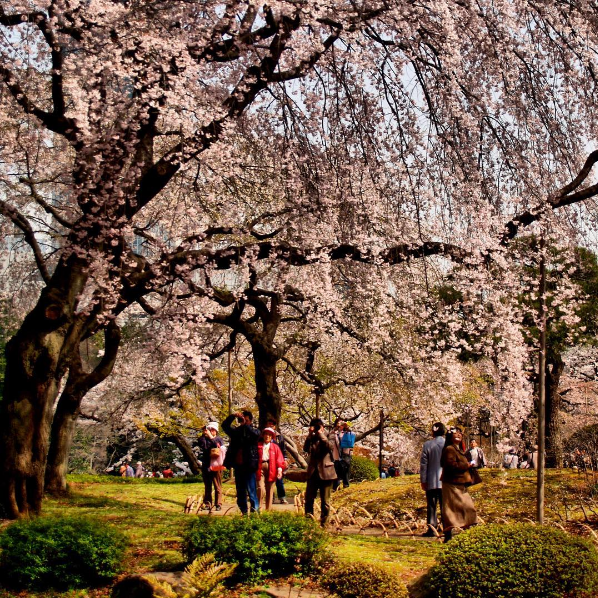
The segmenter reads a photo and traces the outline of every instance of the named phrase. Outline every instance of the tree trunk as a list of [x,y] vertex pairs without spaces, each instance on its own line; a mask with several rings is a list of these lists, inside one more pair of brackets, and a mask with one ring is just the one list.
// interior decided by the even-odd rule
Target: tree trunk
[[277,364],[279,359],[274,353],[259,346],[252,344],[255,373],[256,396],[255,399],[259,412],[259,425],[260,429],[265,427],[267,420],[271,418],[279,423],[282,410],[282,400],[277,381]]
[[190,469],[194,475],[199,475],[201,472],[201,464],[200,462],[194,453],[190,444],[185,437],[178,435],[173,435],[170,439],[172,440],[183,455],[188,464]]
[[73,316],[79,295],[85,283],[86,275],[83,265],[74,258],[58,265],[49,285],[43,290],[36,306],[26,317],[21,327],[6,346],[6,371],[3,398],[0,408],[0,502],[7,517],[14,518],[40,513],[44,489],[44,476],[48,450],[53,407],[78,331],[77,324]]
[[301,455],[297,446],[293,440],[286,436],[285,437],[285,441],[286,449],[299,465],[303,468],[307,468],[307,462],[303,456]]
[[84,373],[80,352],[77,360],[72,360],[68,380],[57,404],[52,423],[50,444],[45,474],[45,492],[57,496],[65,494],[67,490],[66,475],[68,471],[69,454],[73,439],[77,419],[80,413],[81,402],[88,392],[104,380],[112,372],[120,344],[121,337],[120,330],[115,323],[111,322],[104,332],[105,340],[105,351],[101,361],[91,373]]
[[553,468],[563,468],[563,442],[561,424],[561,412],[562,400],[559,391],[559,386],[560,378],[564,368],[564,364],[560,355],[552,356],[547,360],[546,377],[546,467]]

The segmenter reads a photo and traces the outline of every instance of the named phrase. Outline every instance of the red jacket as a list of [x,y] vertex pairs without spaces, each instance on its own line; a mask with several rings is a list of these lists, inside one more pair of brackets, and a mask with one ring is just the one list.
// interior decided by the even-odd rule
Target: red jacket
[[[280,449],[274,442],[270,442],[269,455],[268,482],[272,482],[276,480],[277,476],[277,468],[285,469],[286,465],[284,458]],[[263,458],[263,443],[261,440],[258,444],[258,458],[259,460],[257,474],[257,479],[261,479]]]

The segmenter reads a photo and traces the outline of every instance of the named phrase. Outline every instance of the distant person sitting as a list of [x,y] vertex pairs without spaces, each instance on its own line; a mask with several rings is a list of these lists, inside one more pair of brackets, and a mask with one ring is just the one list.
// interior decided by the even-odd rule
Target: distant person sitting
[[130,464],[127,461],[126,466],[125,477],[130,478],[134,478],[135,476],[135,472]]
[[519,459],[517,454],[515,448],[511,448],[508,453],[504,455],[503,462],[503,467],[506,469],[518,469]]
[[174,477],[174,473],[172,469],[171,468],[170,464],[168,464],[162,473],[164,478],[172,478]]

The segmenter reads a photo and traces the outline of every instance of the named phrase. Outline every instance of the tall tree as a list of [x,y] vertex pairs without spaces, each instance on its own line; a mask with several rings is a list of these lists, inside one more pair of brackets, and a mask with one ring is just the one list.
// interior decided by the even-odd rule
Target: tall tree
[[[200,268],[227,268],[259,259],[299,266],[332,259],[395,263],[437,253],[462,260],[495,248],[551,208],[568,205],[597,193],[594,185],[578,190],[586,176],[564,186],[581,161],[577,148],[593,136],[595,29],[590,6],[541,6],[525,2],[473,5],[451,0],[417,5],[401,0],[368,0],[358,4],[283,1],[272,5],[175,0],[146,3],[103,0],[9,0],[0,6],[0,60],[3,194],[0,211],[28,245],[41,280],[38,300],[6,348],[7,372],[0,414],[0,501],[10,518],[40,511],[54,405],[65,377],[77,369],[80,342],[103,330],[136,302],[147,307],[145,296]],[[242,161],[255,147],[274,158],[275,171],[263,169],[263,160]],[[260,176],[265,196],[248,192],[244,180]],[[140,239],[147,243],[144,251],[133,251]],[[258,140],[273,139],[271,149]]]

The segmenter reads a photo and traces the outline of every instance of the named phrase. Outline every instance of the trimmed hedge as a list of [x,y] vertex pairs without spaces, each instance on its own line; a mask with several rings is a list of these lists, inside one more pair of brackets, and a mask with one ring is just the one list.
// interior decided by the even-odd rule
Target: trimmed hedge
[[350,471],[350,479],[356,482],[369,481],[373,481],[379,478],[380,476],[377,464],[369,459],[359,456],[353,456]]
[[322,587],[342,598],[408,598],[408,592],[406,586],[397,574],[386,570],[376,565],[359,562],[352,563],[336,563],[321,575],[319,582]]
[[65,589],[103,585],[112,580],[121,570],[121,562],[126,546],[126,540],[121,532],[105,524],[83,517],[63,517],[59,518],[41,518],[16,522],[7,527],[0,535],[0,577],[5,585],[19,588],[42,589],[50,588]]
[[427,583],[430,597],[445,598],[501,598],[507,596],[511,598],[572,598],[598,595],[598,552],[594,546],[583,538],[573,537],[560,530],[543,526],[527,524],[499,525],[495,524],[475,527],[459,535],[446,545],[439,557],[439,562],[430,570]]
[[217,560],[238,565],[232,578],[234,582],[253,582],[268,577],[281,577],[297,572],[309,572],[326,553],[325,548],[329,536],[311,519],[288,513],[266,513],[248,517],[199,517],[193,520],[184,536],[183,547],[183,554],[189,562],[206,553],[213,553]]

